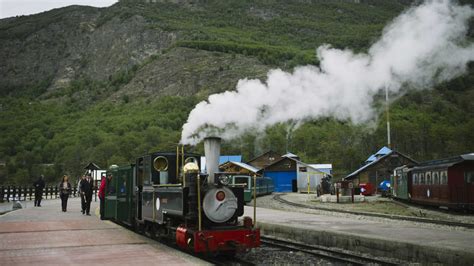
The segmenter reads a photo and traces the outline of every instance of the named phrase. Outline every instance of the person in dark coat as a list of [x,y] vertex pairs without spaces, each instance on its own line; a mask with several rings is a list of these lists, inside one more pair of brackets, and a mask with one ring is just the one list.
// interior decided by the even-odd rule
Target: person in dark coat
[[85,203],[83,199],[82,198],[81,184],[84,179],[85,181],[85,175],[82,175],[79,180],[78,183],[78,193],[81,198],[81,211],[84,215],[85,211]]
[[42,198],[43,190],[45,186],[45,183],[43,179],[45,177],[42,175],[41,174],[37,181],[33,184],[35,191],[35,199],[34,206],[41,207],[41,202]]
[[82,212],[82,213],[90,216],[90,206],[92,198],[93,190],[93,181],[90,174],[88,174],[85,179],[81,181],[81,187],[80,185],[81,191],[81,198],[83,202],[85,208]]
[[62,180],[60,184],[59,185],[60,196],[62,203],[62,211],[65,212],[67,211],[67,203],[69,196],[71,192],[71,185],[68,180],[68,176],[66,175],[64,175]]

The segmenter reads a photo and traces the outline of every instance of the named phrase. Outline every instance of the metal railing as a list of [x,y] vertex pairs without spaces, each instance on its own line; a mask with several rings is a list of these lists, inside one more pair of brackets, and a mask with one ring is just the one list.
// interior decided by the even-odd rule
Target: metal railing
[[[32,186],[0,186],[0,202],[20,201],[35,200],[35,188]],[[59,198],[59,190],[57,186],[46,186],[43,190],[42,199],[54,199]],[[79,197],[78,189],[75,185],[71,191],[70,197]],[[97,201],[97,195],[98,189],[95,185],[93,189],[93,193],[95,196],[95,201]]]

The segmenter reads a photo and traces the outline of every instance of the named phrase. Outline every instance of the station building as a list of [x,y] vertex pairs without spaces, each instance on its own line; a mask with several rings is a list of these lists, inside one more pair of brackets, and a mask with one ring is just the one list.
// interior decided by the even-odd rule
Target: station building
[[393,172],[395,168],[405,165],[411,165],[419,163],[408,156],[397,151],[392,150],[388,147],[384,147],[375,153],[369,156],[367,160],[364,162],[365,164],[344,178],[345,180],[353,182],[355,186],[359,186],[359,184],[363,184],[370,183],[376,190],[376,194],[378,191],[378,185],[383,181],[390,181],[390,177]]
[[273,151],[269,151],[247,162],[247,164],[258,169],[258,173],[259,175],[272,178],[276,192],[307,192],[309,187],[310,193],[315,193],[319,185],[324,177],[330,177],[332,172],[332,164],[309,164],[302,162],[298,156],[292,153],[281,155]]

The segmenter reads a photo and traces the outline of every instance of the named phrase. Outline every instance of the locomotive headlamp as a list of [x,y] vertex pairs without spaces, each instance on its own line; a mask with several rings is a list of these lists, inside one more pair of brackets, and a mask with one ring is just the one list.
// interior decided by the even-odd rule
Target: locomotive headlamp
[[223,201],[225,199],[225,195],[224,191],[218,191],[220,192],[216,193],[216,199],[219,201]]
[[228,185],[230,182],[230,177],[226,175],[220,175],[218,178],[219,183],[222,185]]

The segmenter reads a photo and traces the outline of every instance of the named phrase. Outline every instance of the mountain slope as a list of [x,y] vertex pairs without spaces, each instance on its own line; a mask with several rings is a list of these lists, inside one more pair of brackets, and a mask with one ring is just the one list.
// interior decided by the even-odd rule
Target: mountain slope
[[[79,175],[83,165],[92,160],[103,166],[131,162],[138,154],[159,149],[172,150],[177,143],[182,125],[195,104],[210,94],[234,89],[240,78],[265,78],[267,70],[278,67],[289,70],[298,65],[317,64],[315,49],[323,44],[363,51],[380,35],[384,25],[410,5],[410,1],[363,1],[359,4],[348,1],[249,1],[202,1],[182,4],[164,3],[147,4],[122,2],[108,8],[98,8],[75,6],[48,11],[37,15],[0,20],[0,122],[0,160],[6,161],[6,167],[0,167],[0,183],[27,183],[39,173],[45,173],[50,182],[64,173]],[[410,93],[393,103],[392,111],[395,147],[419,160],[451,155],[474,150],[473,70],[469,74],[432,91]],[[224,152],[240,153],[249,158],[267,149],[285,152],[287,148],[309,162],[332,162],[339,177],[352,170],[369,154],[385,143],[384,115],[376,126],[355,126],[348,122],[323,119],[307,123],[287,137],[286,124],[269,128],[265,136],[246,135],[223,146]],[[202,147],[190,148],[202,152]]]

